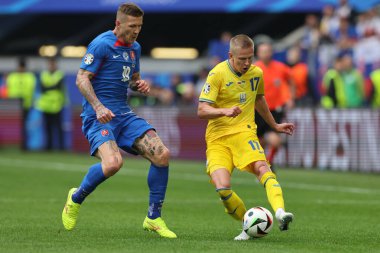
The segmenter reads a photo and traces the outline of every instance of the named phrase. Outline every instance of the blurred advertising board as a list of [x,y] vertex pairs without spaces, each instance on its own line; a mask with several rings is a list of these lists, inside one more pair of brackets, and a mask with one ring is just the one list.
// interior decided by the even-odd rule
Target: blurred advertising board
[[[313,168],[349,171],[380,172],[380,164],[378,160],[380,153],[380,111],[368,109],[342,110],[331,110],[304,108],[298,108],[288,112],[286,121],[295,123],[296,129],[293,136],[288,137],[284,136],[285,145],[279,151],[275,158],[275,163],[281,166],[295,168]],[[176,107],[142,107],[135,110],[137,114],[145,119],[154,126],[165,144],[169,147],[173,158],[196,160],[205,160],[205,145],[204,134],[207,121],[198,119],[195,107],[180,108]],[[75,150],[88,152],[88,145],[81,132],[81,123],[78,115],[73,122],[73,131],[74,135],[73,146]],[[79,111],[74,114],[79,115]]]

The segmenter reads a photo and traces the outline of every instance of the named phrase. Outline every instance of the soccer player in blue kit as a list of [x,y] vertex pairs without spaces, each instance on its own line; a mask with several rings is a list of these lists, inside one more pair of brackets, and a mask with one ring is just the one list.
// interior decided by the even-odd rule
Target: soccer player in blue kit
[[128,87],[144,94],[148,93],[150,89],[149,84],[140,78],[139,67],[139,60],[141,53],[141,47],[136,41],[142,27],[144,12],[136,5],[132,3],[124,3],[118,8],[114,30],[105,32],[96,37],[89,45],[77,75],[76,83],[83,96],[82,131],[90,143],[91,155],[99,158],[101,162],[91,166],[79,187],[70,189],[67,200],[62,213],[62,219],[65,229],[72,230],[76,224],[80,207],[85,198],[100,184],[119,171],[123,164],[123,160],[119,148],[130,153],[143,156],[151,162],[147,180],[150,192],[148,213],[143,223],[143,229],[153,231],[166,238],[177,238],[176,234],[168,229],[164,221],[161,217],[161,210],[165,196],[168,180],[169,150],[162,142],[152,126],[133,112],[127,103],[127,91]]

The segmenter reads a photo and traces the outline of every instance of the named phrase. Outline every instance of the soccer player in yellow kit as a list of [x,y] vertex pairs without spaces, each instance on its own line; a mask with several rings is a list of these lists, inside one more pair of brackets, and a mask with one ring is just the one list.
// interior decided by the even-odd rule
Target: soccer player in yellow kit
[[[229,59],[216,65],[209,74],[199,99],[198,114],[200,118],[209,120],[206,132],[207,155],[207,171],[225,207],[226,212],[241,222],[246,211],[244,203],[231,188],[231,174],[235,168],[252,173],[256,176],[266,190],[268,199],[273,209],[281,231],[287,230],[289,224],[293,219],[293,214],[285,211],[282,189],[277,180],[276,175],[272,172],[266,159],[264,151],[257,137],[257,128],[254,118],[256,109],[271,128],[280,133],[292,134],[295,126],[290,123],[277,124],[268,108],[264,95],[263,73],[260,68],[252,64],[254,52],[254,43],[247,35],[237,35],[231,39],[230,44]],[[234,240],[247,240],[251,239],[243,230]]]

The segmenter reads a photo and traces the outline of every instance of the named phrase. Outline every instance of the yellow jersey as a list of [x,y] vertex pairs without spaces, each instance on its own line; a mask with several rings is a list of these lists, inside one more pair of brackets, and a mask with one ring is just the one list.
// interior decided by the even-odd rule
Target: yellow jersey
[[227,60],[218,64],[210,71],[199,98],[199,102],[206,102],[212,104],[213,107],[218,108],[230,108],[234,106],[238,106],[242,110],[241,114],[234,118],[224,116],[213,119],[209,119],[206,131],[206,141],[212,141],[221,137],[239,132],[256,131],[257,127],[255,123],[255,106],[256,96],[259,94],[264,94],[263,73],[261,69],[258,66],[252,65],[246,73],[242,75],[234,71],[228,60]]

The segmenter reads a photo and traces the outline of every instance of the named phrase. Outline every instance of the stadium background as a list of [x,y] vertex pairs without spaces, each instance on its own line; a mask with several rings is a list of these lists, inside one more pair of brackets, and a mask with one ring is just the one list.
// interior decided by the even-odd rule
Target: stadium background
[[[254,37],[260,35],[267,35],[275,41],[276,59],[284,60],[286,51],[291,45],[286,39],[304,26],[306,14],[320,15],[323,6],[327,4],[337,4],[337,1],[317,0],[310,1],[282,0],[262,1],[258,0],[250,1],[237,0],[233,1],[138,0],[137,3],[146,11],[143,30],[138,40],[142,45],[142,58],[141,65],[143,77],[153,78],[163,73],[178,74],[190,79],[208,64],[207,53],[209,41],[218,38],[223,31],[229,31],[235,34],[244,33]],[[75,76],[80,61],[79,57],[63,57],[59,50],[67,46],[86,46],[92,38],[101,32],[113,28],[114,11],[122,1],[112,0],[49,1],[45,0],[21,0],[13,1],[1,0],[0,5],[0,72],[4,85],[6,74],[16,69],[18,56],[26,57],[29,69],[38,74],[45,66],[45,61],[39,54],[40,47],[44,45],[55,45],[58,49],[59,68],[66,72],[66,82],[70,103],[65,109],[65,144],[68,149],[77,152],[87,152],[88,145],[81,132],[79,115],[80,111],[81,97],[75,86]],[[287,144],[276,157],[276,163],[288,167],[298,167],[343,170],[380,172],[380,165],[377,161],[377,156],[380,152],[380,115],[378,110],[362,109],[325,111],[316,103],[313,107],[295,109],[288,113],[287,119],[296,123],[297,130],[294,137],[288,138]],[[205,149],[203,135],[206,122],[196,119],[196,103],[187,106],[178,105],[167,107],[138,106],[135,110],[154,124],[175,158],[203,160]],[[0,139],[0,146],[17,145],[20,141],[20,107],[16,101],[2,99],[0,113],[1,126]],[[192,60],[170,59],[155,59],[151,57],[151,50],[156,47],[193,47],[199,52],[199,56]],[[41,117],[35,109],[28,120],[29,137],[28,144],[31,150],[41,150],[44,142]],[[357,13],[365,11],[379,3],[375,1],[348,1]],[[321,97],[317,83],[314,91],[317,100]]]

